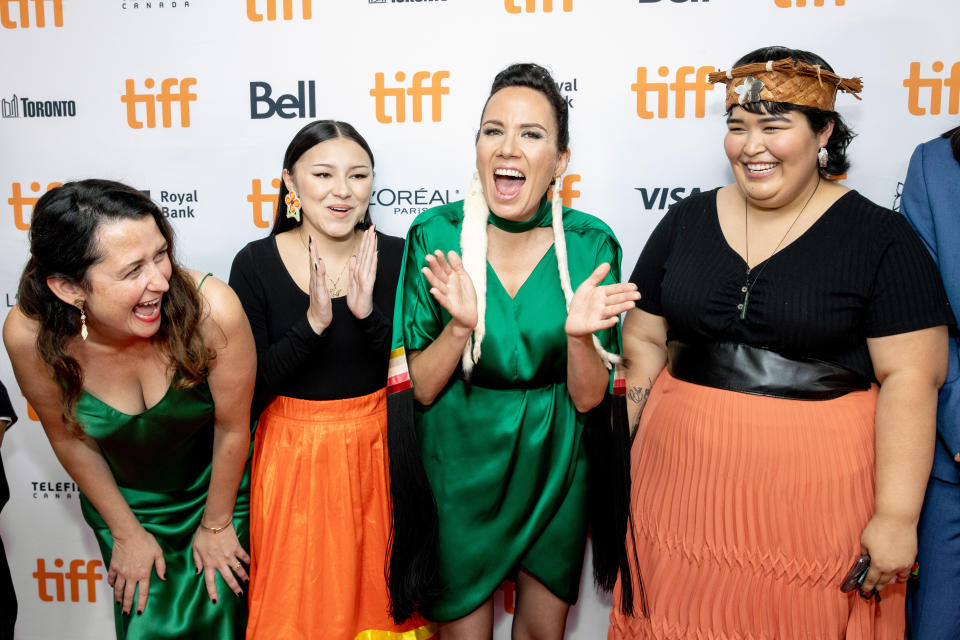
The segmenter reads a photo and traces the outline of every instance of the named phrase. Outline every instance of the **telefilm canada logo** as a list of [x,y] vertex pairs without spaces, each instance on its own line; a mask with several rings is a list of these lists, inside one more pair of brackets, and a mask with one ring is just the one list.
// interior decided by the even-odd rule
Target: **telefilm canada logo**
[[46,118],[75,117],[77,113],[76,101],[72,100],[37,100],[13,94],[10,99],[0,98],[0,106],[3,118]]
[[79,495],[79,490],[77,485],[71,480],[51,480],[33,480],[28,483],[30,494],[34,500],[75,500]]
[[120,3],[122,10],[153,10],[176,9],[185,9],[191,6],[189,0],[122,0]]

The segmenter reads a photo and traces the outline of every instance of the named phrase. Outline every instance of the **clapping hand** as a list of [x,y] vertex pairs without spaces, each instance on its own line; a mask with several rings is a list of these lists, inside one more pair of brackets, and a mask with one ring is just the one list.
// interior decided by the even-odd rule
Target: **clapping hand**
[[347,306],[356,318],[363,319],[370,315],[373,309],[373,290],[376,278],[378,259],[378,240],[372,224],[363,234],[358,253],[349,259],[349,282],[347,294]]
[[312,236],[310,236],[308,250],[310,263],[309,268],[309,305],[307,313],[307,319],[315,333],[319,335],[328,327],[332,320],[332,304],[326,281],[326,273],[324,261],[318,257]]
[[598,266],[592,273],[575,291],[569,307],[565,328],[567,335],[573,337],[585,337],[595,332],[613,327],[618,322],[620,314],[634,308],[636,300],[641,299],[635,283],[617,283],[606,285],[599,284],[610,271],[609,262]]
[[471,331],[477,326],[477,296],[471,279],[464,269],[460,256],[452,250],[445,257],[442,251],[438,250],[426,256],[428,266],[421,269],[431,287],[430,292],[440,305],[451,315],[452,321],[459,328]]

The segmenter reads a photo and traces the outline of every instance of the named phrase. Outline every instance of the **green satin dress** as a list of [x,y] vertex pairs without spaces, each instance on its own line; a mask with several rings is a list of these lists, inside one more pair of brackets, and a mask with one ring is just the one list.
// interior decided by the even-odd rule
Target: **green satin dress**
[[[582,440],[586,415],[577,412],[567,389],[566,305],[559,279],[556,255],[552,245],[512,299],[487,263],[486,330],[480,359],[467,386],[458,370],[431,406],[416,405],[415,419],[424,465],[439,508],[439,570],[444,594],[423,613],[431,620],[447,621],[459,618],[478,608],[504,580],[523,567],[559,597],[572,605],[577,599],[587,531],[587,459]],[[459,237],[463,214],[461,201],[427,211],[415,220],[408,234],[402,281],[403,342],[407,350],[423,350],[437,338],[450,317],[430,295],[428,283],[420,271],[426,254],[437,249],[460,251]],[[575,289],[600,263],[609,262],[613,268],[603,284],[620,281],[620,248],[611,230],[600,220],[576,210],[564,209],[564,224],[571,281]],[[529,224],[517,224],[491,217],[491,223],[510,232],[551,224],[550,203],[545,202]],[[619,353],[617,328],[597,334],[606,350]]]
[[[76,415],[86,434],[96,441],[113,474],[121,493],[143,527],[154,536],[162,550],[166,564],[166,582],[158,579],[155,569],[151,578],[147,605],[142,614],[122,615],[120,605],[115,604],[116,638],[128,640],[202,638],[206,640],[231,640],[244,638],[247,615],[246,595],[236,596],[218,574],[216,578],[218,601],[214,604],[209,600],[202,575],[198,577],[192,555],[192,541],[201,519],[208,492],[212,463],[214,405],[210,389],[206,382],[191,388],[179,388],[173,383],[157,404],[135,416],[120,412],[84,391],[76,408]],[[234,511],[233,524],[243,547],[249,550],[249,465],[243,476]],[[82,513],[96,535],[106,567],[110,564],[113,540],[107,525],[90,502],[81,494]]]

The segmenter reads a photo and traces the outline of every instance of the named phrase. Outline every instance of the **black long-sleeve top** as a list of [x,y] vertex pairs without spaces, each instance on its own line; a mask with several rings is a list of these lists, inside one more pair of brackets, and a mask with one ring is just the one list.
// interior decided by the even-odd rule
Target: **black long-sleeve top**
[[315,334],[307,319],[310,296],[298,287],[282,262],[274,236],[251,242],[238,253],[233,262],[229,282],[241,301],[252,328],[258,355],[257,378],[253,409],[255,417],[277,395],[310,400],[331,400],[367,395],[385,386],[392,334],[393,309],[403,250],[403,239],[378,233],[378,264],[373,296],[373,311],[366,319],[357,319],[347,307],[346,296],[332,299],[332,321],[322,334]]

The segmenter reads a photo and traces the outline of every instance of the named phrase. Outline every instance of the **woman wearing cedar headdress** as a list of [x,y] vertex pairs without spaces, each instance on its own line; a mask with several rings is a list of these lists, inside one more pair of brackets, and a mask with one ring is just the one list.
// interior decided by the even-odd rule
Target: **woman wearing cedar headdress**
[[[586,426],[586,413],[601,404],[610,388],[612,353],[619,350],[617,319],[638,298],[633,284],[619,284],[620,248],[611,230],[596,217],[561,207],[557,191],[548,199],[548,187],[558,184],[569,158],[568,109],[548,71],[535,64],[514,64],[495,78],[482,115],[476,145],[476,174],[466,200],[435,208],[416,218],[409,232],[395,320],[395,351],[390,374],[391,475],[395,520],[390,582],[395,617],[404,618],[416,604],[429,619],[445,622],[438,633],[440,638],[491,637],[493,619],[492,593],[507,577],[517,580],[518,601],[514,623],[515,637],[561,638],[568,608],[577,599],[588,518],[587,476],[613,467],[613,460],[591,466],[585,456],[584,439],[609,439],[610,423]],[[422,466],[399,464],[411,448],[422,455]],[[605,550],[621,551],[615,534]],[[409,379],[403,364],[404,348],[409,359]],[[593,536],[603,538],[603,531],[595,524]]]
[[632,276],[643,297],[624,323],[628,407],[636,437],[632,455],[631,527],[627,540],[634,587],[645,586],[646,604],[630,616],[613,608],[609,638],[902,638],[904,633],[904,584],[917,550],[916,524],[931,463],[937,390],[945,376],[947,328],[954,320],[935,266],[904,219],[825,177],[846,172],[845,149],[852,135],[834,109],[835,90],[859,93],[860,80],[838,78],[821,58],[809,52],[773,47],[746,54],[730,71],[712,74],[711,81],[726,83],[727,133],[724,146],[736,183],[686,199],[672,208],[649,238]]

